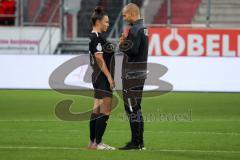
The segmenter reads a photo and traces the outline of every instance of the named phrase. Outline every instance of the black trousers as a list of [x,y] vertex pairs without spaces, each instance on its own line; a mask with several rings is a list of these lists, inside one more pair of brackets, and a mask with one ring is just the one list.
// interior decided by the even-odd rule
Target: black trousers
[[125,110],[128,117],[131,129],[131,142],[135,143],[137,145],[143,145],[144,143],[143,139],[144,125],[144,121],[141,110],[141,105],[143,89],[145,81],[145,79],[122,79],[123,89],[123,97]]

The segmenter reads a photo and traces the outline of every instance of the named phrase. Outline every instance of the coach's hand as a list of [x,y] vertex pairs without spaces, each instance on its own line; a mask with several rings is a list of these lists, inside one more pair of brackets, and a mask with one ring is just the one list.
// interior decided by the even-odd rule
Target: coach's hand
[[119,43],[120,44],[122,44],[126,39],[126,37],[124,33],[123,32],[120,38]]

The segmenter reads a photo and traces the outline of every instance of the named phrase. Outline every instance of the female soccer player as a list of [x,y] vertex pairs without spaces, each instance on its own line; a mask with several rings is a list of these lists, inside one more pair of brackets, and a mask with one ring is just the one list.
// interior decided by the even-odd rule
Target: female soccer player
[[114,65],[115,65],[113,45],[107,41],[103,34],[105,32],[106,32],[109,26],[109,19],[107,13],[100,7],[96,7],[93,13],[91,18],[92,26],[92,31],[90,34],[90,41],[89,45],[90,55],[90,62],[93,69],[92,77],[92,81],[94,89],[94,98],[95,98],[94,102],[93,111],[91,115],[90,122],[90,140],[88,148],[90,149],[105,150],[115,150],[115,148],[105,144],[102,142],[102,138],[107,125],[107,121],[109,117],[111,111],[112,95],[112,90],[115,86],[114,77]]

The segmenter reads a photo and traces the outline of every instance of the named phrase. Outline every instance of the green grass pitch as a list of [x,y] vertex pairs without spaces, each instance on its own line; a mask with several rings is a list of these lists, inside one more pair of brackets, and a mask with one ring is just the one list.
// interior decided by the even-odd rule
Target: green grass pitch
[[[0,90],[0,160],[104,160],[110,159],[115,160],[139,160],[143,159],[152,160],[240,160],[240,93],[195,93],[173,92],[154,98],[145,98],[142,103],[143,111],[146,120],[145,127],[145,144],[148,150],[144,151],[90,151],[86,149],[88,142],[88,122],[69,122],[58,119],[54,113],[55,104],[60,101],[66,99],[75,100],[71,109],[72,112],[80,112],[92,108],[92,99],[79,96],[66,95],[49,90]],[[117,147],[123,146],[130,138],[130,132],[128,123],[124,117],[124,110],[121,102],[113,112],[108,123],[108,127],[104,137],[104,142]]]

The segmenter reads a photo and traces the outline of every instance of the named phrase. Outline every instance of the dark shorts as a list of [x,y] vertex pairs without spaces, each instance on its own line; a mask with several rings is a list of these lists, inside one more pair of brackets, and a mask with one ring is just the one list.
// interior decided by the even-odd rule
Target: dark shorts
[[101,74],[97,77],[96,81],[94,78],[92,79],[94,90],[94,98],[98,99],[102,99],[106,97],[112,97],[112,90],[110,89],[110,85],[106,77],[107,76],[105,76]]

